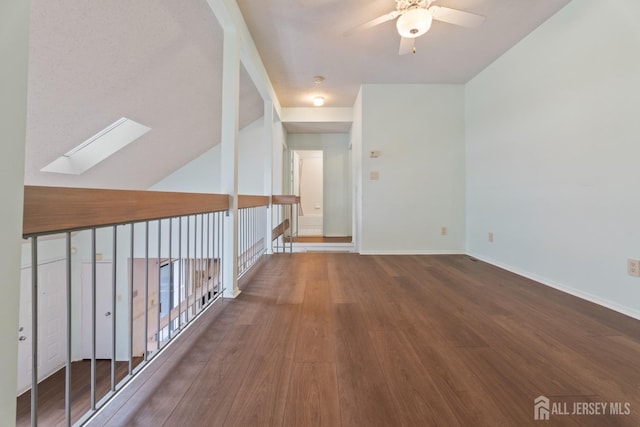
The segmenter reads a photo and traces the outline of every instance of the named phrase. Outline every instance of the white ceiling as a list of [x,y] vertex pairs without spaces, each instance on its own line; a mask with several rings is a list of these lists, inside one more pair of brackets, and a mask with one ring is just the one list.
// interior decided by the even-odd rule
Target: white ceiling
[[[283,107],[309,107],[314,93],[325,95],[327,107],[352,107],[360,85],[368,83],[465,83],[571,0],[440,0],[433,3],[482,15],[487,18],[479,28],[469,29],[435,21],[430,31],[416,41],[417,53],[401,56],[397,54],[400,40],[394,21],[348,36],[343,35],[346,31],[395,9],[395,0],[239,0],[237,1]],[[317,87],[312,79],[317,75],[325,76],[327,80]]]
[[[32,185],[47,185],[145,189],[220,142],[222,31],[206,0],[113,0],[108,2],[31,0],[30,45],[25,182]],[[416,41],[417,53],[398,57],[399,38],[393,21],[345,38],[343,32],[394,9],[394,0],[237,0],[282,107],[309,107],[312,94],[323,94],[327,107],[352,107],[360,85],[368,83],[465,83],[570,0],[440,0],[439,4],[487,16],[483,26],[472,30],[435,21],[430,31]],[[42,167],[123,116],[150,127],[152,131],[79,176],[40,172]],[[263,115],[263,100],[243,68],[240,93],[241,128]],[[349,123],[285,123],[289,132],[347,132]],[[324,75],[327,80],[316,88],[312,77]]]

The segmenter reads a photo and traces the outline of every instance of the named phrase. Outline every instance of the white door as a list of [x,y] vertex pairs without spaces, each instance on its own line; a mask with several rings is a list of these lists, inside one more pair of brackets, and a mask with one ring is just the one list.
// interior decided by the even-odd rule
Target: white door
[[[112,325],[112,262],[96,262],[96,314],[95,318],[96,322],[95,326],[96,336],[96,359],[111,359],[112,352],[111,347],[113,330]],[[82,358],[91,360],[92,354],[92,269],[91,263],[87,262],[82,264],[82,274],[81,278],[82,288]]]
[[19,395],[31,388],[32,360],[32,326],[31,315],[32,311],[31,286],[31,268],[26,268],[21,270],[20,294],[19,324],[18,369],[18,377],[17,390]]
[[66,268],[64,259],[56,262],[44,264],[39,267],[39,324],[38,328],[39,367],[40,377],[44,378],[64,366],[66,359]]
[[[40,264],[38,271],[38,372],[39,381],[44,379],[64,366],[66,355],[65,349],[66,345],[66,268],[64,260]],[[31,317],[32,310],[31,285],[32,271],[30,267],[21,270],[19,322],[18,373],[17,391],[19,395],[31,387],[32,360],[31,354],[32,338]]]

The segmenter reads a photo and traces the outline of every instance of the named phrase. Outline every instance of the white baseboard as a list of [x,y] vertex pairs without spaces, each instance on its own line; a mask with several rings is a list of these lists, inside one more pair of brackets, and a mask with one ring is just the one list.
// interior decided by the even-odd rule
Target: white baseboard
[[640,320],[640,311],[602,298],[598,296],[561,284],[542,276],[530,272],[524,271],[514,267],[494,260],[489,258],[472,253],[467,253],[467,255],[518,275],[571,295],[596,304],[633,318]]

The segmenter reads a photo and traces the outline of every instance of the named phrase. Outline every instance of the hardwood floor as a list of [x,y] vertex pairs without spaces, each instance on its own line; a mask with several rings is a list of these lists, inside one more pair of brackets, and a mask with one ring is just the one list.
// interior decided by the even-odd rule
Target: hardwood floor
[[[50,376],[39,384],[38,391],[38,426],[57,426],[64,425],[65,417],[64,395],[65,391],[65,369],[63,368]],[[71,373],[71,418],[73,423],[81,418],[90,408],[90,376],[91,362],[87,360],[72,362]],[[97,360],[96,365],[96,395],[98,400],[110,390],[111,360]],[[31,394],[29,390],[17,398],[17,414],[16,423],[17,427],[31,426]],[[128,362],[116,362],[116,382],[124,378],[128,371]],[[141,363],[141,358],[134,358],[134,367]]]
[[[532,425],[593,426],[640,426],[640,322],[464,256],[363,256],[341,253],[300,253],[272,255],[264,261],[235,301],[223,300],[213,306],[96,418],[92,425],[125,426],[520,426]],[[574,402],[630,403],[629,415],[551,415],[550,422],[534,421],[534,398],[542,395],[572,411]]]

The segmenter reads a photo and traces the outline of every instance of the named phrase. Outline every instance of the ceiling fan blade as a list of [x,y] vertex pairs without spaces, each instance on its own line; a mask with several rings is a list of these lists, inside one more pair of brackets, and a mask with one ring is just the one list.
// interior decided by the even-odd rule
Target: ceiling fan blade
[[485,17],[483,16],[463,11],[440,6],[433,5],[429,10],[435,20],[469,28],[474,28],[484,23]]
[[415,44],[415,38],[407,38],[401,37],[399,52],[399,55],[404,55],[413,52]]
[[348,36],[354,33],[368,29],[394,19],[399,16],[399,11],[393,11],[387,14],[386,14],[367,22],[357,26],[345,32],[343,36]]

